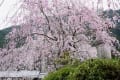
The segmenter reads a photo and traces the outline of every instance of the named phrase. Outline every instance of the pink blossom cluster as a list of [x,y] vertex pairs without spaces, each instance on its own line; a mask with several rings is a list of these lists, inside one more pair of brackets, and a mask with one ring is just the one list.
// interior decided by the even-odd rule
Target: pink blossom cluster
[[[64,50],[70,51],[71,55],[72,56],[74,57],[74,55],[79,54],[79,56],[76,56],[81,59],[85,59],[95,55],[91,53],[96,53],[95,47],[99,45],[94,46],[92,45],[93,43],[102,42],[98,45],[103,44],[108,44],[113,47],[113,42],[117,39],[115,38],[110,36],[108,32],[110,28],[114,28],[114,24],[108,19],[103,19],[98,16],[97,13],[89,9],[82,4],[81,5],[80,0],[51,0],[51,2],[48,0],[23,0],[23,3],[21,7],[21,14],[25,14],[24,15],[20,15],[16,18],[23,17],[21,27],[17,28],[14,28],[13,31],[8,34],[6,38],[9,39],[9,44],[7,45],[7,49],[6,51],[2,50],[0,54],[1,56],[0,63],[1,69],[5,68],[5,70],[10,67],[11,68],[16,68],[20,66],[21,65],[27,69],[31,70],[41,65],[42,70],[43,69],[47,67],[45,65],[46,61],[51,62],[50,64],[52,64],[52,59],[59,57]],[[18,48],[16,48],[17,42],[22,40],[26,41],[25,42],[24,45]],[[78,4],[79,1],[79,6]]]

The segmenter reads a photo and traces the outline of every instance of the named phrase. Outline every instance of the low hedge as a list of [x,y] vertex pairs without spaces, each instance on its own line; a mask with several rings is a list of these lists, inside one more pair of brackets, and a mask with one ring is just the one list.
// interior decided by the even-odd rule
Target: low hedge
[[78,65],[77,66],[71,65],[64,66],[64,67],[56,71],[50,73],[42,80],[120,80],[120,60],[118,59],[93,59],[85,61]]

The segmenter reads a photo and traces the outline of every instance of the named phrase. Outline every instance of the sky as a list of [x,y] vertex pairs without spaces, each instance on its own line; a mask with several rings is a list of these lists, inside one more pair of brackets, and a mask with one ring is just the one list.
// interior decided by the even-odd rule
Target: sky
[[[13,15],[15,12],[19,7],[18,3],[19,3],[20,0],[4,0],[4,2],[3,3],[0,7],[0,29],[2,29],[8,27],[12,25],[9,20]],[[84,3],[82,4],[86,3],[86,7],[87,5],[89,8],[92,3],[88,3],[91,1],[94,1],[94,6],[96,7],[97,0],[80,0]],[[103,0],[103,5],[104,9],[108,9],[107,4],[107,0]],[[1,3],[3,0],[0,0],[0,4]],[[118,1],[116,0],[115,0],[113,1]],[[8,21],[6,21],[7,18]],[[8,14],[9,14],[9,15],[8,16]]]
[[[12,24],[6,21],[6,19],[11,18],[14,13],[18,8],[17,2],[20,0],[4,0],[3,4],[0,6],[0,29],[2,29],[12,25]],[[3,0],[0,0],[0,4],[2,1]],[[8,14],[9,14],[9,15],[8,16]]]

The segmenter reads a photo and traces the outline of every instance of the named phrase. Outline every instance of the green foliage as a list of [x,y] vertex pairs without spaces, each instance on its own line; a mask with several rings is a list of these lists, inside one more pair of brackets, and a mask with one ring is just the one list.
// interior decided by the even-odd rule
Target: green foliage
[[65,65],[70,64],[72,59],[71,60],[69,51],[64,51],[60,57],[55,60],[55,64],[58,65],[58,64],[63,65]]
[[70,52],[68,51],[64,51],[62,52],[60,57],[55,59],[54,62],[55,66],[56,64],[56,69],[58,69],[67,65],[72,65],[76,66],[80,64],[80,61],[77,59],[71,58],[70,56]]
[[[13,28],[18,28],[19,30],[20,26],[19,26],[15,25],[17,26],[12,26],[9,28],[5,28],[7,29],[0,30],[0,48],[6,47],[5,46],[9,41],[9,39],[5,39],[6,35],[10,32],[11,32]],[[27,37],[20,38],[19,35],[16,37],[15,43],[16,41],[16,48],[18,48],[24,45],[26,38]]]
[[[120,17],[120,9],[118,10],[112,10],[104,11],[103,14],[105,18],[107,17],[111,19],[112,21],[113,19],[114,14],[115,15],[119,15]],[[120,41],[120,22],[116,22],[115,25],[116,23],[116,28],[112,29],[111,30],[111,31],[116,38]],[[113,20],[113,22],[114,22],[114,21]]]
[[44,80],[120,80],[120,60],[118,59],[92,59],[81,63],[81,64],[74,66],[71,64],[72,65],[68,65],[54,72],[47,74],[49,75],[45,77]]
[[57,71],[50,73],[49,74],[44,80],[69,80],[69,75],[71,75],[74,71],[75,70],[71,67],[67,67],[69,66],[62,68]]
[[115,29],[111,29],[112,32],[115,37],[120,41],[120,29],[116,28]]
[[6,42],[5,36],[13,29],[11,28],[5,28],[7,29],[0,30],[0,48],[3,48],[5,46]]
[[73,75],[72,76],[73,79],[76,80],[119,80],[120,79],[119,75],[120,77],[120,63],[119,65],[120,62],[116,60],[111,60],[103,59],[105,60],[99,59],[95,60],[90,60],[85,62],[78,66]]

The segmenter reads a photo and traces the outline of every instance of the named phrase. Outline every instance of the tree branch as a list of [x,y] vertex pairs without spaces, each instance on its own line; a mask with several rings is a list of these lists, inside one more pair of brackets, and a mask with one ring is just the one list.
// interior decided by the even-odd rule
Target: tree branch
[[43,36],[48,38],[54,41],[57,41],[57,38],[53,38],[48,36],[44,34],[37,33],[33,33],[29,35],[35,35],[35,34]]

